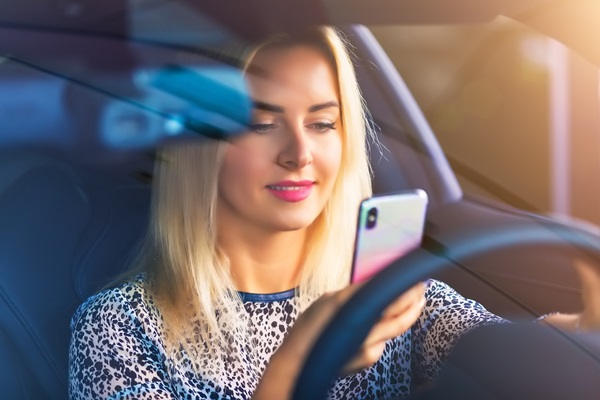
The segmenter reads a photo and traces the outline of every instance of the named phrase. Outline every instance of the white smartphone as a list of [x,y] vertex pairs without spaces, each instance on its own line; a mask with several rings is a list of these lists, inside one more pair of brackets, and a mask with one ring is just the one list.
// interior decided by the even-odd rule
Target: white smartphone
[[420,189],[412,190],[374,196],[361,202],[359,209],[351,277],[351,284],[367,280],[391,262],[419,246],[422,240],[428,199],[426,192]]

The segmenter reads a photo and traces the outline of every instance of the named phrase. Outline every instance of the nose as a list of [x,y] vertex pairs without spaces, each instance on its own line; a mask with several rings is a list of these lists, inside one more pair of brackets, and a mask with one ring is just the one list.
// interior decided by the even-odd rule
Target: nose
[[297,124],[293,126],[289,126],[286,130],[285,141],[278,155],[278,164],[287,169],[300,169],[312,163],[312,154],[310,142],[310,138],[308,137],[302,124]]

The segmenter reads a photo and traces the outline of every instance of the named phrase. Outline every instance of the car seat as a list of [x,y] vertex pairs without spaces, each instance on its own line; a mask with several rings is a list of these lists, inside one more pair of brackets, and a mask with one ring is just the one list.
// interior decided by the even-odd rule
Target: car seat
[[149,199],[149,185],[133,182],[117,183],[105,174],[53,157],[32,151],[0,152],[0,361],[0,386],[3,399],[67,399],[67,378],[69,331],[70,318],[78,305],[122,271],[132,251],[145,229]]

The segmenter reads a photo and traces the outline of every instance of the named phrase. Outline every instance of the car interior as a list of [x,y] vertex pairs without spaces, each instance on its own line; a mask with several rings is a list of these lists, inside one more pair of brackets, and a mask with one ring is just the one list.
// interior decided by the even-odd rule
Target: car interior
[[[92,128],[71,121],[96,122],[107,115],[99,111],[90,117],[88,109],[101,110],[86,91],[98,87],[104,80],[84,79],[84,74],[69,82],[79,88],[72,95],[66,85],[51,90],[52,82],[65,78],[57,73],[46,79],[52,67],[60,71],[60,63],[53,64],[46,70],[22,62],[27,57],[16,55],[0,64],[1,79],[7,82],[30,79],[34,68],[38,85],[48,84],[42,93],[51,99],[40,102],[40,109],[51,106],[72,118],[66,122],[39,117],[35,109],[22,111],[32,120],[23,122],[21,142],[0,139],[0,361],[0,384],[8,399],[67,398],[67,377],[69,321],[77,306],[108,283],[126,268],[146,227],[154,161],[154,143],[98,155],[89,149],[94,140],[86,138],[76,146],[36,144],[35,132],[46,127],[73,132]],[[370,145],[375,194],[421,187],[428,193],[430,201],[424,245],[437,245],[476,228],[509,225],[513,222],[539,224],[540,220],[510,207],[480,199],[465,197],[434,135],[402,79],[367,28],[360,25],[346,25],[342,28],[355,47],[358,77],[379,143]],[[577,279],[570,266],[572,257],[578,250],[569,246],[559,249],[542,244],[470,256],[467,260],[452,260],[456,268],[441,271],[436,275],[467,297],[474,298],[499,315],[517,319],[531,319],[555,309],[576,310],[581,306]],[[149,46],[138,53],[152,64],[158,64],[170,55],[163,45],[153,56]],[[128,130],[145,125],[136,119],[148,115],[143,109],[131,120],[124,121]],[[20,125],[8,118],[1,129],[20,129]],[[115,99],[99,92],[100,99],[108,104]],[[14,89],[10,96],[20,96],[19,90]],[[87,82],[86,90],[76,92]],[[35,40],[35,31],[27,41]]]

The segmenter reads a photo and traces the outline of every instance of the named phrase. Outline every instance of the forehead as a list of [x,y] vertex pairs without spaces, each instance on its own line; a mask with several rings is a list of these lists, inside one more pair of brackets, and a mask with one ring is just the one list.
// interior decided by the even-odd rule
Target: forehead
[[328,101],[335,100],[339,101],[337,75],[331,61],[321,50],[309,45],[298,45],[291,47],[270,47],[262,49],[255,55],[248,68],[246,75],[252,95],[262,100],[271,100],[280,103],[302,98],[306,100],[319,102],[324,100]]

